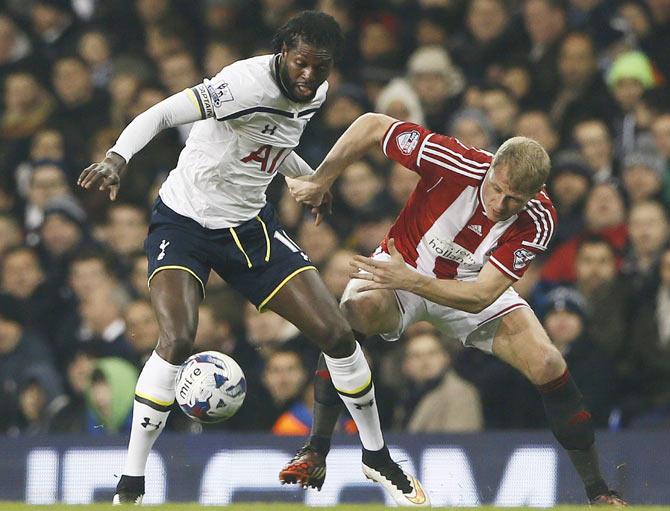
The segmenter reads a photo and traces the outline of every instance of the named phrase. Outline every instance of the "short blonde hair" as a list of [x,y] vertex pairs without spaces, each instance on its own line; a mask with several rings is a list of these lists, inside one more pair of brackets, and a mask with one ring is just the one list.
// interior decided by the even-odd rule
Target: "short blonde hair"
[[491,166],[495,170],[498,166],[503,165],[507,167],[510,187],[516,191],[523,193],[537,192],[545,183],[549,175],[551,164],[549,156],[544,148],[536,141],[526,137],[518,136],[509,139],[502,144],[494,155]]

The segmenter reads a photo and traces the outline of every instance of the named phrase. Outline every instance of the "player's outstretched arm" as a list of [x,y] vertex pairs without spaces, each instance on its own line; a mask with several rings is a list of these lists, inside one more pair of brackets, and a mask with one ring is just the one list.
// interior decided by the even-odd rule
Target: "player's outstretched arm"
[[97,187],[101,190],[108,190],[111,201],[115,199],[119,189],[121,173],[130,159],[157,135],[161,130],[183,124],[194,122],[202,118],[199,108],[189,96],[192,92],[185,90],[166,99],[153,106],[138,116],[124,129],[116,143],[108,152],[105,159],[86,168],[79,176],[77,184],[86,189]]
[[332,184],[346,167],[361,158],[375,145],[379,145],[389,127],[398,120],[385,115],[376,113],[366,113],[355,120],[352,124],[338,140],[331,149],[326,157],[313,175],[288,182],[290,192],[297,201],[314,206],[320,205],[322,198]]
[[356,270],[349,275],[353,278],[367,280],[368,284],[359,290],[386,289],[402,289],[416,294],[436,303],[467,312],[474,313],[480,312],[494,302],[513,282],[511,278],[505,275],[489,263],[485,264],[475,281],[463,281],[439,279],[421,274],[408,268],[402,256],[395,247],[393,238],[386,243],[392,259],[388,261],[379,261],[359,255],[355,256],[350,265]]

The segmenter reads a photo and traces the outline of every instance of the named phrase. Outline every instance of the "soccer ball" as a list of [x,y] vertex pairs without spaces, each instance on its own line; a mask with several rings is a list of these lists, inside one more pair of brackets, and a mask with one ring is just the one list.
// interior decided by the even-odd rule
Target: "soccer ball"
[[202,423],[214,423],[228,419],[234,415],[243,403],[246,393],[246,381],[242,370],[235,360],[225,354],[214,351],[207,351],[192,355],[181,365],[176,378],[176,401],[185,414],[195,421]]

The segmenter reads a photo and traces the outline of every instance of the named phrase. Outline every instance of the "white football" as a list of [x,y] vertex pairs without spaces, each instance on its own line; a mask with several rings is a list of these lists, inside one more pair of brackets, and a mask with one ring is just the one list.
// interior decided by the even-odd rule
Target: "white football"
[[243,371],[232,357],[215,351],[207,351],[192,355],[181,365],[176,378],[176,401],[185,414],[195,421],[202,423],[211,423],[223,421],[233,416],[241,406],[245,398],[246,392],[246,382]]

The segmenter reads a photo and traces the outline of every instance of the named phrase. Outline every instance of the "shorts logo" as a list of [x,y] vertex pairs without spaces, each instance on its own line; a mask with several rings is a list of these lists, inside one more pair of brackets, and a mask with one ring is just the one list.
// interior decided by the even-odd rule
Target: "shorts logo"
[[417,145],[420,137],[419,131],[413,130],[411,131],[407,131],[400,134],[396,137],[396,143],[399,149],[402,153],[406,155],[410,155]]
[[223,102],[227,102],[235,100],[226,82],[222,82],[215,87],[211,85],[207,85],[207,90],[210,96],[215,107],[220,107]]
[[534,259],[536,254],[526,249],[517,249],[514,253],[513,269],[519,270],[526,266],[528,263]]
[[169,241],[163,240],[159,246],[161,250],[157,257],[157,260],[162,260],[165,256],[165,250],[170,243]]

